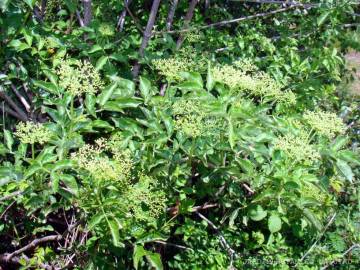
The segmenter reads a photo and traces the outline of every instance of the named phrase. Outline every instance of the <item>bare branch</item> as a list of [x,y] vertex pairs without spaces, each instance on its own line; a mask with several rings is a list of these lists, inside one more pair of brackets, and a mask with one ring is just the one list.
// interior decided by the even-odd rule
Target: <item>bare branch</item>
[[294,5],[287,7],[278,9],[268,12],[260,13],[253,15],[238,18],[230,20],[226,20],[198,27],[186,28],[187,29],[176,30],[161,32],[156,32],[156,34],[163,34],[165,33],[170,34],[174,34],[187,32],[196,31],[209,28],[218,27],[224,26],[229,24],[236,23],[247,20],[249,20],[257,18],[266,17],[275,14],[285,12],[292,9],[297,8],[304,8],[304,4],[297,4],[299,5]]
[[4,201],[10,199],[14,197],[22,194],[24,192],[22,191],[16,191],[14,192],[9,194],[5,196],[0,198],[0,201]]
[[28,250],[32,249],[41,244],[46,242],[53,241],[57,241],[63,238],[62,237],[61,235],[50,235],[52,236],[48,236],[41,238],[33,240],[31,243],[9,254],[6,254],[0,255],[0,257],[4,257],[4,261],[10,261],[11,259],[12,258]]
[[172,0],[170,4],[170,6],[166,22],[166,27],[167,31],[170,31],[172,26],[175,13],[178,3],[178,0]]
[[[356,249],[360,248],[360,244],[355,244],[353,245],[340,256],[343,257],[345,256],[351,252],[355,249]],[[334,261],[330,263],[321,268],[321,270],[325,270],[329,268],[328,267],[332,266],[335,262],[336,261]]]
[[30,106],[26,99],[23,97],[17,89],[15,85],[14,84],[10,84],[11,88],[17,97],[23,105],[24,106],[26,111],[29,113],[30,111]]
[[4,91],[1,86],[0,89],[0,98],[4,99],[21,117],[22,118],[27,120],[28,118],[25,112],[21,109],[20,108]]
[[92,4],[91,0],[83,0],[84,15],[84,19],[83,20],[84,26],[88,26],[90,24],[92,17]]
[[[144,55],[145,48],[147,47],[149,41],[152,34],[152,30],[154,25],[159,6],[161,0],[153,0],[153,4],[152,5],[150,14],[145,31],[143,36],[141,45],[139,49],[139,55],[141,59]],[[140,65],[139,61],[136,61],[133,67],[133,69],[132,73],[134,78],[138,76],[140,69]]]
[[[198,2],[198,0],[192,0],[190,4],[186,15],[184,21],[184,29],[188,29],[189,27],[190,22],[193,16],[195,8]],[[184,40],[184,36],[180,33],[180,35],[177,41],[176,47],[178,50],[181,46]]]
[[191,248],[184,246],[180,245],[167,242],[159,240],[156,240],[153,242],[157,243],[167,246],[175,247],[181,249],[188,250],[192,250]]
[[128,6],[131,4],[132,0],[124,0],[124,9],[121,13],[118,20],[117,24],[117,28],[119,32],[122,32],[124,27],[125,20],[127,12]]

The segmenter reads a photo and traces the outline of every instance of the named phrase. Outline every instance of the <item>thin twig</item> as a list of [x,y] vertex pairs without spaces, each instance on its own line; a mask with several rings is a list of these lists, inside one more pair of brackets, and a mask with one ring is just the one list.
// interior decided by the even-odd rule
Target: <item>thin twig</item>
[[143,30],[141,25],[139,21],[133,14],[129,8],[128,5],[125,5],[125,8],[127,12],[130,16],[134,22],[135,25],[138,30],[143,34],[144,34],[144,30]]
[[295,267],[295,269],[298,265],[300,263],[310,254],[317,244],[318,242],[322,237],[329,227],[334,221],[336,217],[337,213],[335,212],[331,217],[329,221],[324,228],[321,233],[312,245],[296,264]]
[[[359,248],[360,248],[360,244],[355,244],[353,245],[340,256],[343,257],[347,255],[348,253],[352,252],[352,250]],[[321,268],[321,270],[325,270],[329,267],[335,263],[335,261],[332,261],[332,262],[328,264]]]
[[236,253],[227,242],[225,238],[220,231],[216,225],[200,213],[198,212],[195,213],[202,219],[207,222],[210,227],[215,230],[219,237],[221,246],[225,249],[228,254],[230,258],[230,268],[232,268],[233,263],[234,259],[237,255]]
[[10,204],[9,205],[3,212],[0,217],[0,221],[6,213],[15,203],[15,201],[14,201]]
[[24,192],[22,191],[16,191],[14,192],[13,192],[7,195],[0,198],[0,201],[4,201],[10,199],[14,197],[22,194]]
[[158,243],[166,246],[170,246],[175,247],[180,249],[189,250],[194,250],[188,247],[176,244],[170,243],[165,241],[157,240],[153,241],[156,243]]
[[30,106],[26,99],[23,97],[17,89],[15,85],[13,84],[10,85],[10,86],[13,91],[17,97],[23,105],[25,108],[25,109],[29,114],[30,110]]
[[4,261],[10,261],[12,257],[14,257],[26,251],[34,248],[40,244],[51,241],[57,241],[63,238],[62,237],[61,235],[50,235],[52,236],[48,236],[41,238],[36,239],[27,245],[9,254],[6,254],[0,255],[0,257],[4,257]]
[[202,30],[204,29],[223,26],[225,25],[253,19],[263,17],[267,17],[267,16],[283,12],[296,8],[304,7],[304,5],[302,4],[297,4],[299,5],[294,5],[287,7],[279,9],[274,10],[269,12],[260,13],[253,15],[238,18],[230,20],[226,20],[198,27],[194,27],[185,29],[166,31],[155,32],[155,34],[166,34],[164,33],[170,34],[174,34],[186,32]]

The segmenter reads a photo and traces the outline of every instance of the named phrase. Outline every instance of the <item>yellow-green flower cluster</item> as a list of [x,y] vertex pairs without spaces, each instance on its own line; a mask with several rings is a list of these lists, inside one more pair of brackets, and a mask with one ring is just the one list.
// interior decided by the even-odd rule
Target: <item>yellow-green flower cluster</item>
[[[139,182],[129,188],[128,192],[125,196],[127,197],[129,210],[135,218],[139,220],[143,220],[151,218],[155,218],[164,212],[165,207],[166,197],[164,192],[156,189],[156,181],[151,178],[150,176],[140,175]],[[142,204],[145,204],[147,209],[144,211]]]
[[215,81],[222,83],[228,86],[232,91],[237,92],[246,91],[253,95],[259,96],[287,104],[291,105],[296,103],[296,96],[293,92],[289,91],[282,91],[282,85],[277,82],[273,79],[266,73],[257,71],[257,68],[248,61],[239,61],[234,63],[234,65],[228,65],[216,66],[212,69],[212,73]]
[[113,36],[115,33],[114,27],[109,24],[103,23],[99,26],[98,30],[101,35],[106,36]]
[[338,117],[335,113],[320,111],[313,112],[311,111],[307,111],[303,116],[304,120],[311,126],[311,128],[315,130],[318,134],[329,138],[329,139],[333,138],[338,134],[342,134],[345,132],[346,128],[341,118]]
[[97,180],[112,181],[118,181],[126,184],[130,178],[133,165],[131,158],[130,153],[126,151],[116,154],[113,159],[104,154],[106,147],[103,140],[99,140],[95,146],[86,144],[82,147],[76,152],[71,154],[71,159],[77,163],[79,167],[89,172],[92,177]]
[[315,185],[308,183],[310,184],[304,184],[302,188],[302,193],[305,197],[309,197],[313,198],[322,203],[324,203],[325,202],[327,198],[327,194],[318,187]]
[[184,47],[179,51],[177,55],[169,58],[163,59],[158,59],[151,61],[154,67],[160,74],[164,76],[170,81],[180,81],[181,79],[180,73],[185,72],[202,71],[206,70],[207,63],[206,56],[197,54],[194,50],[189,47]]
[[31,144],[37,143],[42,144],[46,142],[50,141],[51,138],[53,134],[44,124],[31,122],[20,122],[16,127],[16,132],[14,133],[19,139],[22,143]]
[[297,162],[302,162],[309,165],[321,158],[320,154],[314,148],[314,146],[309,144],[308,139],[306,134],[302,132],[298,135],[289,134],[283,135],[285,136],[278,137],[274,144],[274,149],[280,150],[284,152],[287,157]]
[[95,94],[104,85],[101,79],[100,74],[92,65],[90,62],[77,60],[71,61],[67,60],[63,60],[57,68],[56,73],[59,77],[59,85],[74,96],[79,96],[85,93]]

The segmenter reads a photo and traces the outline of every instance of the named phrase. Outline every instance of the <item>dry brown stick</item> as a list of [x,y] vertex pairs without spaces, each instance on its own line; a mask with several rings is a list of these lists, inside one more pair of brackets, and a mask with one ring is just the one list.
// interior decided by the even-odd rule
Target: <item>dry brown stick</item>
[[[145,31],[143,36],[141,45],[139,49],[139,57],[143,59],[145,49],[147,46],[149,41],[152,34],[152,30],[155,22],[156,17],[158,12],[159,6],[161,0],[153,0],[153,1],[150,14]],[[133,66],[132,74],[134,78],[138,77],[140,69],[140,64],[138,59]]]
[[269,12],[260,13],[253,15],[238,18],[230,20],[226,20],[198,27],[193,27],[185,29],[178,30],[174,30],[162,32],[161,31],[154,33],[157,34],[166,34],[164,33],[171,34],[175,34],[187,32],[196,31],[214,27],[225,26],[225,25],[253,19],[263,17],[267,17],[267,16],[279,13],[285,12],[292,9],[297,8],[304,7],[303,4],[297,4],[299,5],[295,5],[279,9],[274,10]]
[[[198,0],[192,0],[190,3],[189,7],[184,20],[184,29],[188,29],[194,13],[195,8],[198,2]],[[176,47],[178,50],[181,46],[185,38],[183,37],[185,36],[180,33],[180,35],[177,41]]]
[[11,259],[12,258],[24,252],[34,248],[40,244],[51,241],[57,241],[63,238],[62,237],[61,235],[50,235],[52,236],[48,236],[41,238],[36,239],[32,241],[32,242],[25,246],[9,254],[5,254],[1,255],[0,256],[4,256],[4,261],[10,261]]
[[178,0],[172,0],[170,4],[170,6],[166,22],[166,27],[167,31],[170,31],[172,27],[174,17],[176,9],[178,4]]
[[30,111],[30,106],[26,99],[24,99],[26,98],[19,93],[21,92],[19,92],[14,84],[10,84],[11,88],[17,97],[23,105],[24,106],[26,111],[29,113]]

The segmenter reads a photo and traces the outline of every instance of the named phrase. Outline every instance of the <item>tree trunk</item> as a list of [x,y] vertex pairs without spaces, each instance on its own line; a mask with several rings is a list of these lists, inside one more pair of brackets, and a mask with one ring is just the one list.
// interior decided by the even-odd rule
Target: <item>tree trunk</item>
[[90,24],[92,17],[92,5],[91,0],[83,0],[84,15],[83,22],[84,26],[88,26]]
[[118,20],[117,24],[117,28],[119,32],[122,32],[124,27],[125,19],[127,14],[127,10],[126,7],[127,7],[131,4],[132,0],[124,0],[124,5],[125,5],[124,9],[121,13]]
[[[150,14],[145,31],[143,37],[141,45],[139,49],[139,55],[141,59],[144,55],[145,48],[147,47],[149,41],[152,34],[152,30],[154,25],[159,6],[161,0],[153,0],[153,1]],[[134,63],[132,74],[135,79],[138,76],[140,68],[140,64],[138,60]]]
[[[183,29],[187,29],[189,26],[191,20],[193,16],[195,8],[198,2],[198,0],[192,0],[190,4],[189,8],[186,14],[184,21],[184,25]],[[181,46],[184,40],[184,35],[182,34],[181,33],[177,41],[176,47],[178,50]]]
[[172,0],[170,4],[170,6],[167,19],[166,22],[166,27],[167,31],[170,31],[172,27],[174,17],[177,5],[178,5],[178,0]]

